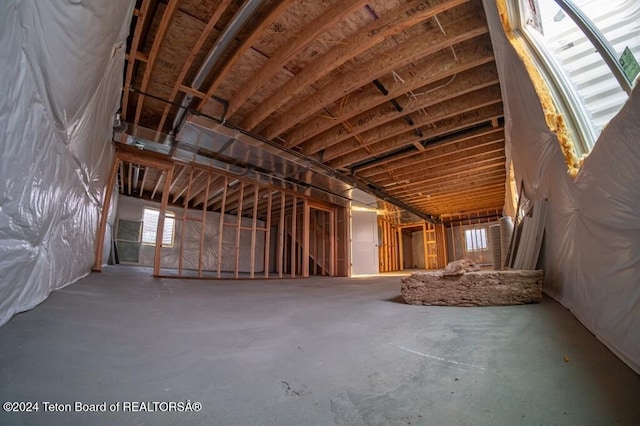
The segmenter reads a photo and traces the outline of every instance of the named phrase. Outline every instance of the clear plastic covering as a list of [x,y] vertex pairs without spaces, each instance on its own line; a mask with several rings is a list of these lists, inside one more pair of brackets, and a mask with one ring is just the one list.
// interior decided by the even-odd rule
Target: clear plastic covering
[[111,140],[113,116],[118,107],[122,81],[126,40],[134,2],[129,0],[105,1],[68,1],[9,0],[0,2],[0,124],[4,134],[0,141],[0,326],[16,313],[29,309],[43,301],[51,291],[72,283],[89,272],[94,260],[96,231],[106,177],[113,155]]
[[484,1],[501,83],[505,112],[507,161],[512,158],[517,182],[524,181],[526,197],[533,201],[548,199],[544,252],[545,292],[568,308],[604,343],[634,370],[640,374],[640,186],[637,181],[640,174],[640,90],[637,85],[624,107],[602,132],[593,150],[585,160],[575,180],[570,177],[556,136],[547,128],[541,103],[531,101],[538,97],[523,63],[505,36],[494,0]]

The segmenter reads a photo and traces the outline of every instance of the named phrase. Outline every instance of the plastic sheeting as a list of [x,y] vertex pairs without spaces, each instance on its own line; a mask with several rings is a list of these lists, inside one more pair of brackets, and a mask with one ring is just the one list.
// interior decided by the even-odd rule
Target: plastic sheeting
[[545,232],[544,261],[545,278],[544,291],[568,308],[604,343],[634,370],[640,374],[640,186],[637,181],[640,174],[640,91],[637,85],[623,109],[605,129],[574,180],[570,178],[557,138],[546,126],[542,108],[538,102],[532,102],[537,96],[523,63],[505,36],[494,0],[483,0],[486,11],[500,78],[504,103],[507,159],[512,158],[517,181],[524,180],[526,197],[534,201],[545,199],[549,201]]
[[[172,269],[179,269],[179,258],[182,253],[182,264],[185,276],[199,269],[200,255],[200,242],[202,226],[202,211],[189,209],[186,222],[182,220],[184,209],[171,207],[166,210],[175,214],[176,222],[173,246],[169,247],[163,247],[161,251],[161,268]],[[239,256],[238,265],[239,272],[250,272],[252,256],[255,262],[255,272],[264,272],[264,255],[265,231],[256,232],[256,251],[252,253],[251,246],[252,231],[245,229],[241,230],[239,251],[236,251],[236,226],[225,225],[223,231],[221,271],[228,272],[234,272],[236,263],[236,252]],[[207,212],[203,244],[202,259],[202,265],[204,272],[218,271],[218,238],[220,214],[215,212]],[[142,221],[144,207],[159,209],[161,204],[129,196],[121,196],[119,200],[117,215],[118,219]],[[155,246],[142,244],[138,263],[143,266],[154,266]],[[252,218],[242,217],[241,226],[247,228],[252,228]],[[234,224],[238,221],[235,215],[225,215],[225,224]],[[258,219],[257,228],[263,228],[266,224]],[[179,250],[182,243],[184,248]]]
[[31,308],[44,300],[51,291],[72,283],[89,272],[94,260],[96,231],[106,177],[113,154],[110,143],[113,117],[118,105],[122,82],[126,39],[134,2],[129,0],[100,1],[71,1],[5,0],[0,3],[0,127],[4,131],[0,143],[0,325],[6,323],[14,314]]

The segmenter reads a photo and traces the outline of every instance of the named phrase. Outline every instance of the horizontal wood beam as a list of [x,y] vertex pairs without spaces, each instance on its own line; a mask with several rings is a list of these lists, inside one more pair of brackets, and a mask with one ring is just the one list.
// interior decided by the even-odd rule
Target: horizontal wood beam
[[424,58],[405,73],[398,71],[402,76],[400,80],[391,76],[379,78],[389,95],[383,95],[377,87],[372,84],[364,87],[362,91],[350,94],[348,102],[332,107],[327,107],[326,113],[314,115],[300,125],[293,128],[283,136],[285,146],[292,148],[358,115],[363,111],[367,111],[387,102],[391,99],[407,93],[429,84],[448,78],[465,71],[494,61],[491,43],[489,35],[484,35],[453,46],[457,55],[453,56],[451,51],[446,49]]
[[[395,99],[395,103],[400,106],[400,111],[390,103],[386,103],[355,117],[350,122],[349,130],[345,131],[342,126],[333,128],[302,144],[302,150],[304,154],[310,155],[337,144],[353,136],[385,124],[396,119],[402,118],[418,110],[432,106],[437,103],[453,99],[499,83],[497,72],[494,64],[488,64],[475,69],[466,71],[457,75],[446,85],[446,89],[429,91],[419,96],[410,97],[402,96]],[[423,90],[429,90],[429,88],[420,88]]]
[[[472,163],[461,162],[457,164],[446,167],[440,167],[436,170],[431,169],[429,174],[418,171],[408,172],[396,178],[407,182],[403,184],[403,188],[410,188],[414,189],[423,185],[426,180],[434,178],[439,178],[445,176],[451,176],[453,178],[457,173],[472,172],[477,172],[489,169],[494,169],[500,167],[505,168],[505,159],[504,155],[500,156],[493,153],[489,153],[475,158]],[[387,183],[380,182],[378,185],[382,186]]]
[[295,41],[283,44],[250,78],[233,96],[229,103],[228,111],[228,115],[231,116],[240,109],[253,94],[298,54],[330,28],[334,27],[338,23],[357,10],[365,6],[371,0],[342,0],[334,6],[317,17],[299,34],[295,35]]
[[345,73],[334,79],[319,91],[287,109],[286,113],[280,115],[271,122],[263,133],[268,138],[274,138],[318,111],[323,107],[332,103],[349,93],[363,86],[380,77],[419,59],[430,55],[460,42],[471,39],[488,32],[483,16],[474,14],[457,21],[460,25],[452,25],[448,28],[446,37],[438,30],[431,30],[397,46],[383,53],[352,71]]
[[367,177],[378,182],[387,180],[392,177],[396,179],[402,178],[403,174],[409,173],[414,170],[419,170],[425,172],[441,166],[463,161],[470,165],[476,156],[486,154],[490,152],[497,153],[504,156],[504,135],[500,135],[498,131],[498,134],[490,134],[481,136],[455,144],[448,145],[446,149],[440,149],[425,153],[416,154],[417,159],[413,162],[406,161],[404,166],[399,168],[395,168],[391,171],[386,171],[386,176],[383,171],[375,177],[369,176]]
[[145,97],[144,93],[146,92],[150,81],[152,72],[157,58],[157,55],[163,42],[171,20],[178,6],[178,0],[169,0],[162,15],[161,21],[154,37],[154,39],[145,68],[136,105],[136,109],[134,123],[136,126],[138,123],[143,109],[143,105]]
[[[265,119],[274,111],[280,108],[292,98],[303,90],[341,65],[396,34],[427,19],[456,6],[467,2],[469,0],[432,0],[433,6],[426,8],[424,0],[413,0],[397,8],[362,28],[332,48],[324,55],[314,61],[313,66],[306,67],[284,85],[278,89],[276,93],[267,99],[249,114],[242,123],[242,127],[250,130],[254,128]],[[279,126],[265,134],[272,134],[283,129]]]
[[125,81],[123,89],[122,106],[122,116],[125,121],[126,119],[128,108],[131,83],[133,78],[133,74],[135,66],[135,61],[137,58],[138,47],[147,15],[151,0],[143,0],[141,7],[138,14],[130,49],[130,52],[134,52],[134,54],[129,55],[126,72]]
[[179,75],[175,83],[168,100],[169,101],[165,106],[157,130],[161,132],[162,131],[170,110],[172,104],[183,87],[184,80],[196,57],[199,53],[208,38],[213,31],[220,18],[231,3],[231,0],[222,0],[222,2],[217,6],[190,52],[183,65]]
[[456,181],[468,179],[472,179],[480,174],[499,173],[506,174],[504,164],[497,162],[491,167],[483,167],[479,170],[473,170],[463,169],[457,172],[450,173],[448,172],[434,174],[428,177],[424,177],[413,180],[409,179],[405,180],[400,180],[402,188],[394,188],[396,185],[388,187],[388,192],[390,193],[402,195],[411,192],[419,191],[427,185],[438,185],[452,181]]
[[465,178],[447,176],[443,176],[436,179],[426,179],[423,181],[418,180],[411,182],[417,186],[411,189],[405,189],[404,185],[400,184],[387,189],[388,193],[396,197],[401,197],[404,199],[411,199],[435,192],[441,191],[444,192],[457,189],[466,185],[470,186],[495,180],[500,180],[504,183],[506,180],[506,174],[504,170],[494,170],[489,169],[471,173]]
[[466,189],[478,190],[478,191],[495,186],[500,186],[504,187],[505,181],[505,176],[497,174],[495,175],[490,175],[487,177],[478,176],[469,181],[462,181],[456,180],[444,185],[435,186],[431,185],[426,185],[425,188],[418,191],[413,191],[402,195],[394,192],[389,192],[394,196],[398,197],[402,196],[403,200],[408,203],[421,200],[425,197],[430,197],[443,194],[454,193]]
[[[458,104],[453,100],[447,101],[447,105],[438,105],[430,108],[425,115],[415,119],[413,126],[408,126],[406,122],[393,122],[388,125],[389,129],[374,129],[377,133],[373,132],[368,136],[376,141],[368,145],[371,150],[370,154],[357,147],[349,139],[341,144],[341,150],[346,153],[327,162],[329,166],[336,169],[368,159],[373,155],[380,155],[411,144],[416,141],[428,140],[447,133],[453,130],[468,127],[473,124],[482,122],[503,114],[502,104],[498,97],[491,100],[491,96],[483,96],[478,99],[478,104],[465,106]],[[415,135],[415,129],[419,129],[422,135]],[[476,99],[472,94],[465,98]],[[336,147],[334,154],[338,151]],[[387,135],[391,137],[383,138]]]
[[480,144],[484,143],[497,141],[505,139],[504,128],[495,129],[490,126],[484,126],[467,132],[463,134],[457,134],[443,138],[432,144],[428,144],[421,153],[413,153],[405,155],[383,164],[365,169],[356,171],[358,175],[371,179],[377,176],[392,172],[398,169],[403,169],[407,167],[416,167],[425,160],[435,160],[440,156],[452,151],[461,151],[475,147]]
[[271,9],[267,15],[254,27],[249,35],[244,38],[239,46],[233,50],[233,52],[215,76],[210,84],[205,96],[198,104],[197,110],[201,111],[220,86],[229,75],[236,64],[251,47],[254,43],[280,15],[282,15],[286,10],[295,0],[281,0],[275,7]]

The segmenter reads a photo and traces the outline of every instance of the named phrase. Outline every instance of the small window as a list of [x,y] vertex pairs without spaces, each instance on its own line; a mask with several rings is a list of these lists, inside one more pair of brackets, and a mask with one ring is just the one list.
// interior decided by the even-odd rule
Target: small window
[[466,251],[469,252],[485,250],[487,249],[487,243],[486,228],[478,228],[476,229],[471,229],[465,230]]
[[[620,63],[627,73],[627,79],[632,83],[638,73],[633,71],[640,51],[640,3],[634,0],[611,0],[604,2],[589,0],[560,1],[548,0],[519,0],[518,5],[519,22],[514,22],[533,49],[556,98],[557,105],[561,110],[569,113],[577,144],[577,154],[588,153],[603,129],[618,112],[628,97],[628,88],[620,83],[611,61]],[[585,28],[597,35],[608,48],[606,52],[594,45]],[[570,16],[566,3],[581,16],[575,17]]]
[[[144,208],[143,219],[142,243],[146,245],[156,245],[156,235],[160,211],[158,210],[150,208]],[[173,246],[173,241],[175,229],[175,215],[171,212],[166,212],[164,226],[162,244],[163,247],[169,247]]]

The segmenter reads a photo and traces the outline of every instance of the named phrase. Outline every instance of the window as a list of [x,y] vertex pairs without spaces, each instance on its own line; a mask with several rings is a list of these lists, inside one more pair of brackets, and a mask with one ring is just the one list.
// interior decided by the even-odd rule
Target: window
[[[148,245],[156,245],[156,235],[160,211],[158,210],[150,208],[144,208],[143,217],[142,243]],[[174,213],[166,212],[164,224],[162,243],[162,247],[171,247],[173,244],[175,225],[175,217]]]
[[588,153],[603,129],[623,105],[638,73],[636,58],[640,56],[640,3],[636,0],[608,0],[604,8],[602,0],[518,0],[516,6],[514,26],[524,38],[532,49],[550,87],[560,110],[569,115],[578,154]]
[[475,229],[471,229],[465,230],[465,241],[466,243],[465,248],[467,252],[480,251],[488,249],[487,244],[486,228],[477,228]]

